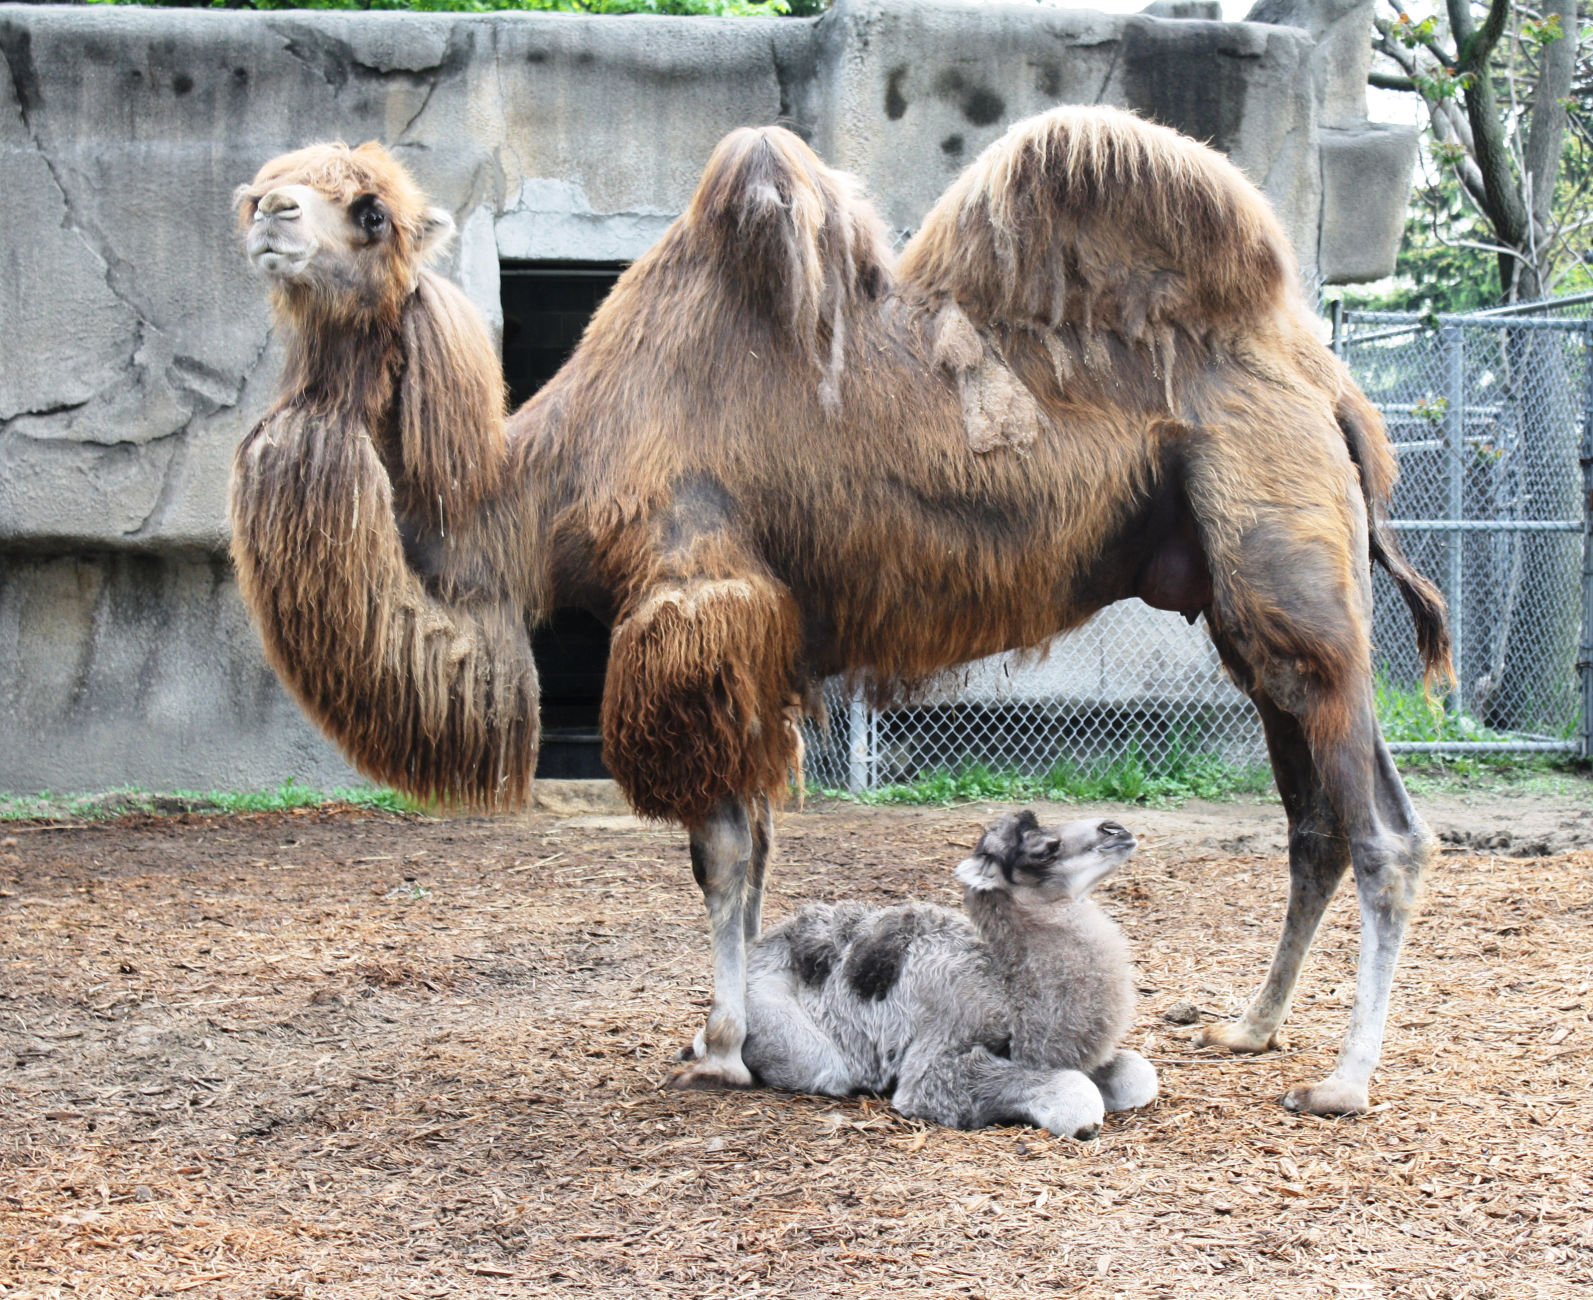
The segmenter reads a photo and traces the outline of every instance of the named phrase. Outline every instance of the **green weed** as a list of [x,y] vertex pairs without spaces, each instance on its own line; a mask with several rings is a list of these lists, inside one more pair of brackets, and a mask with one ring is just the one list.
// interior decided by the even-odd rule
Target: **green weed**
[[1263,793],[1271,789],[1271,775],[1264,766],[1236,766],[1214,757],[1176,747],[1154,759],[1132,748],[1127,755],[1091,760],[1061,760],[1040,776],[998,769],[976,762],[924,773],[914,780],[857,793],[830,790],[823,793],[869,805],[894,804],[928,804],[946,806],[970,802],[1084,802],[1179,803],[1189,799],[1221,800],[1244,794]]
[[87,821],[103,820],[130,814],[160,815],[193,812],[218,812],[239,813],[288,810],[340,803],[378,811],[403,814],[431,811],[430,807],[390,789],[378,787],[338,787],[324,793],[290,778],[277,787],[259,791],[180,791],[157,793],[126,787],[98,794],[58,794],[48,791],[33,795],[0,795],[0,821],[41,819]]

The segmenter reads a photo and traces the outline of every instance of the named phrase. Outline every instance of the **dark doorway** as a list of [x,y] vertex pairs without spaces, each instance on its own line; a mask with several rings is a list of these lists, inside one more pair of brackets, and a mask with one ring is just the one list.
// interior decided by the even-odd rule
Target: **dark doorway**
[[[625,267],[613,264],[538,263],[501,266],[501,298],[504,322],[502,356],[512,410],[523,403],[554,375],[572,353],[590,317]],[[600,710],[609,646],[609,629],[584,610],[557,610],[532,639],[540,680],[542,737],[536,776],[557,779],[600,778],[608,775],[601,758]]]

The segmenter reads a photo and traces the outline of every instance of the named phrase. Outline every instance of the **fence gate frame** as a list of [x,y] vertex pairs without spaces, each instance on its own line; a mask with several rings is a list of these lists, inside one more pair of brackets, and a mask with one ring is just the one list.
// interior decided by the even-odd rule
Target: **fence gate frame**
[[[1436,332],[1444,362],[1444,407],[1441,428],[1447,451],[1447,509],[1442,519],[1393,519],[1390,526],[1397,532],[1463,533],[1468,532],[1562,532],[1582,534],[1581,617],[1576,661],[1580,714],[1577,738],[1563,741],[1520,739],[1471,741],[1391,742],[1391,751],[1442,754],[1533,752],[1565,753],[1593,761],[1593,317],[1548,316],[1542,313],[1593,304],[1593,291],[1466,313],[1420,313],[1346,310],[1340,300],[1331,304],[1332,350],[1348,364],[1348,346],[1428,329]],[[1464,330],[1494,323],[1525,332],[1547,331],[1581,338],[1582,354],[1578,457],[1581,474],[1581,520],[1467,520],[1464,505],[1466,416]],[[1448,608],[1455,662],[1459,666],[1466,639],[1462,548],[1449,546],[1441,585]],[[1351,324],[1383,326],[1383,332],[1350,337]],[[1464,707],[1464,675],[1453,692],[1457,707]]]

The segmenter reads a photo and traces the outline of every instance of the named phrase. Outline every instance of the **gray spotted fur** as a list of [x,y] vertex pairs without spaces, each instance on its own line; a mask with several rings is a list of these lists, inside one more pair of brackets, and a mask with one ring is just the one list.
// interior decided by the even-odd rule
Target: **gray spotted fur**
[[750,952],[747,988],[748,1032],[742,1059],[768,1086],[821,1094],[888,1093],[901,1113],[960,1128],[1015,1121],[1081,1137],[1094,1136],[1105,1112],[1145,1105],[1157,1095],[1155,1071],[1140,1054],[1116,1047],[1133,1016],[1134,990],[1126,943],[1118,928],[1086,895],[1134,851],[1134,838],[1114,823],[1089,819],[1046,830],[1027,812],[1009,815],[987,830],[976,849],[956,870],[965,887],[965,912],[915,902],[874,910],[855,903],[811,904],[761,936]]

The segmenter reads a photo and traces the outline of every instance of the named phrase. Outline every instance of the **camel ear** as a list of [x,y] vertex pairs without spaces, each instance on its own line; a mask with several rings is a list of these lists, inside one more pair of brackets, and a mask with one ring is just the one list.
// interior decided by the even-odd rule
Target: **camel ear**
[[456,227],[453,217],[444,209],[433,207],[427,209],[421,221],[419,236],[419,252],[422,257],[431,257],[443,251],[456,233]]
[[968,890],[975,892],[990,892],[1004,887],[1006,882],[996,859],[986,854],[976,852],[973,856],[965,859],[955,868],[954,875]]

